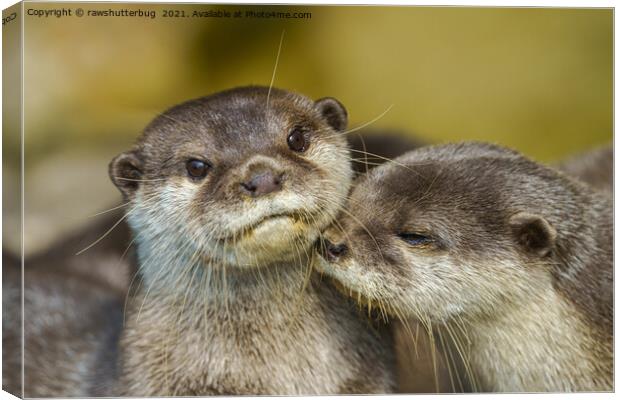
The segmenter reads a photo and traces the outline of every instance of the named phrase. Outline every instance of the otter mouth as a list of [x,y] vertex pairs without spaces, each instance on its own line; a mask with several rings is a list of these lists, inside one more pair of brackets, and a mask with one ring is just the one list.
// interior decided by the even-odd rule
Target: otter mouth
[[292,220],[293,224],[302,223],[308,224],[310,216],[299,212],[284,212],[282,213],[277,213],[264,216],[252,223],[242,227],[235,232],[224,236],[216,237],[217,241],[223,243],[233,240],[239,240],[252,235],[256,230],[267,223],[281,219],[288,219]]
[[[374,310],[384,310],[386,309],[385,305],[350,286],[345,285],[340,278],[337,277],[338,273],[334,274],[330,269],[336,269],[339,267],[335,267],[318,252],[317,251],[317,256],[319,259],[318,263],[314,264],[314,267],[320,275],[324,278],[343,295],[356,301],[360,307],[367,307]],[[325,264],[330,265],[330,268],[325,268]]]
[[[330,284],[336,288],[341,293],[347,297],[357,300],[366,304],[371,300],[360,292],[350,287],[343,284],[341,280],[336,277],[329,269],[336,269],[339,267],[333,267],[331,263],[322,255],[319,248],[320,244],[317,244],[315,250],[318,258],[317,262],[313,264],[315,269],[321,276],[326,278]],[[329,267],[325,268],[327,264]]]

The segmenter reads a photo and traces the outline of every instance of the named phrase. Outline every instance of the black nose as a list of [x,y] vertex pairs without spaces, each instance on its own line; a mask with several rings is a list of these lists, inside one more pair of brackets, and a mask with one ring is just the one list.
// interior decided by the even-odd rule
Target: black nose
[[346,254],[348,250],[347,244],[341,243],[335,244],[324,238],[319,246],[319,249],[321,253],[328,261],[333,262],[337,261],[338,259]]
[[251,179],[246,182],[241,183],[241,185],[246,192],[255,197],[281,190],[282,184],[282,176],[268,171],[255,174]]

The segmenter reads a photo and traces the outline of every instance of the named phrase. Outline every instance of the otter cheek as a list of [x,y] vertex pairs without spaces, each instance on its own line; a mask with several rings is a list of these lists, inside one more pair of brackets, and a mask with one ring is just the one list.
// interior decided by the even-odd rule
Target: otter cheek
[[[313,164],[317,166],[327,178],[322,177],[323,181],[319,190],[333,193],[336,197],[333,199],[341,199],[345,198],[350,188],[353,174],[350,164],[346,157],[342,156],[340,148],[332,144],[318,142],[314,146],[310,148],[307,155]],[[331,205],[326,206],[331,207]]]
[[359,268],[357,268],[357,264],[350,259],[341,259],[335,262],[329,263],[329,268],[335,273],[337,273],[344,277],[350,275],[355,276],[359,272]]

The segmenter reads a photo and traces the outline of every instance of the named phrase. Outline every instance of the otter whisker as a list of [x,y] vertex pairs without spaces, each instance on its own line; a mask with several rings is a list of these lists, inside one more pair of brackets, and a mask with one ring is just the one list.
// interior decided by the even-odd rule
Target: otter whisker
[[[379,245],[375,237],[374,236],[366,226],[354,215],[347,210],[343,208],[340,211],[344,213],[351,218],[357,222],[366,232],[373,241],[381,258],[382,258],[383,261],[383,254]],[[329,202],[330,201],[325,198],[323,198],[324,201],[328,201]]]
[[116,228],[128,215],[129,214],[124,214],[117,222],[100,237],[92,243],[85,248],[76,253],[75,256],[77,256],[83,253],[94,246],[102,240]]
[[409,166],[400,162],[396,161],[396,160],[381,156],[380,155],[368,152],[360,151],[361,150],[350,149],[351,152],[359,153],[369,155],[386,161],[387,162],[392,163],[408,170],[415,173],[416,175],[420,175],[421,174],[417,171],[416,171]]
[[[189,292],[193,290],[192,285],[196,274],[199,273],[199,267],[196,266],[194,259],[198,253],[197,249],[188,261],[187,266],[184,268],[186,271],[193,270],[189,283],[185,289],[185,292],[179,313],[179,318],[177,321],[177,325],[183,314]],[[186,272],[182,273],[185,274]]]
[[444,326],[451,337],[458,353],[463,363],[467,375],[471,382],[472,388],[474,391],[478,391],[478,386],[476,378],[470,365],[468,357],[466,357],[463,351],[461,342],[451,329],[450,324],[445,324]]
[[[458,366],[457,361],[454,356],[452,346],[449,346],[448,340],[451,339],[455,347],[454,339],[448,338],[447,337],[445,343],[442,336],[440,336],[444,352],[450,357],[451,364],[457,372],[455,375],[456,379],[458,382],[461,393],[464,391],[464,385],[458,372]],[[453,390],[457,390],[454,388],[453,386]],[[439,330],[440,334],[441,335],[441,331]]]
[[382,118],[393,108],[394,104],[392,104],[384,111],[379,115],[366,123],[356,127],[349,130],[342,131],[330,136],[326,136],[329,137],[340,136],[352,133],[362,129],[376,122]]
[[[343,196],[336,193],[330,193],[329,197],[333,197],[337,200],[340,200],[343,204],[354,205],[363,209],[366,211],[368,215],[372,215],[371,210],[367,208],[367,204],[365,204],[350,197],[350,195],[345,195]],[[324,195],[318,195],[317,197],[321,200],[328,202],[332,199],[326,199]],[[342,204],[337,211],[340,212],[344,208]],[[329,218],[333,220],[333,216]]]
[[[365,141],[362,136],[358,133],[356,133],[362,144],[363,150],[365,153],[367,150],[367,149]],[[366,172],[367,174],[369,170],[368,167],[368,159],[367,154],[364,154],[364,163]],[[354,161],[352,158],[351,161]]]
[[95,217],[109,212],[120,209],[131,203],[129,202],[122,204],[112,208],[90,215],[87,217],[90,218]]
[[[137,313],[136,322],[139,322],[142,310],[153,287],[157,285],[160,277],[166,272],[166,268],[168,263],[164,262],[159,262],[160,267],[155,274],[150,284],[148,285],[147,290],[142,300],[142,303]],[[173,257],[170,257],[170,261],[169,264],[174,265],[173,260],[177,257],[184,253],[189,247],[189,242],[182,246],[178,246],[176,250],[173,253]],[[154,252],[152,257],[152,261],[158,260],[160,255],[156,252]],[[151,260],[146,260],[148,261],[142,263],[142,267],[148,266]],[[180,279],[177,275],[176,282]],[[165,255],[162,259],[166,260]]]
[[[139,274],[139,269],[136,269],[136,270],[130,280],[127,291],[125,295],[125,297],[123,307],[123,327],[125,324],[126,320],[125,316],[126,316],[127,301],[132,290],[132,286],[135,279]],[[134,237],[130,242],[123,253],[122,254],[117,265],[118,266],[127,253],[134,242],[135,242],[136,238]]]
[[168,179],[166,178],[144,179],[136,179],[121,177],[115,176],[114,178],[118,180],[124,181],[139,182],[153,182],[164,181]]
[[[304,294],[309,284],[313,270],[314,260],[314,252],[308,253],[308,245],[302,232],[297,232],[297,233],[293,240],[294,247],[300,261],[300,267],[305,268],[298,299],[295,303],[297,309],[297,306],[302,304]],[[305,208],[301,210],[301,219],[309,224],[311,219],[313,224],[313,225],[319,227],[320,225],[316,219],[315,215]],[[299,250],[300,246],[305,255],[304,261],[302,261],[301,254]],[[323,215],[322,209],[319,214]],[[312,243],[308,244],[312,246]]]
[[440,353],[443,353],[445,365],[447,369],[451,387],[453,392],[456,391],[455,384],[455,380],[453,376],[451,365],[448,356],[447,348],[443,337],[441,333],[441,331],[437,331],[440,343],[441,349]]
[[427,329],[427,333],[429,337],[432,364],[433,366],[435,387],[437,392],[440,392],[440,389],[438,377],[438,370],[437,359],[435,339],[434,337],[433,330],[429,322]]
[[269,87],[268,89],[266,105],[268,111],[270,97],[274,82],[275,82],[275,78],[278,65],[284,38],[285,32],[285,30],[283,30],[280,38],[276,59],[273,70]]

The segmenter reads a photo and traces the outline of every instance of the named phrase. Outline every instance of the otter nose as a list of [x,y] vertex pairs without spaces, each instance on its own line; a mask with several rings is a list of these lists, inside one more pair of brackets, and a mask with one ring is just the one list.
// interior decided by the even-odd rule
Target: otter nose
[[281,190],[282,185],[282,175],[277,175],[270,171],[255,173],[247,182],[242,182],[241,185],[246,192],[252,196],[256,197]]
[[323,239],[319,246],[319,250],[322,256],[332,263],[336,261],[347,253],[348,249],[347,245],[345,243],[341,243],[335,244],[327,239]]

